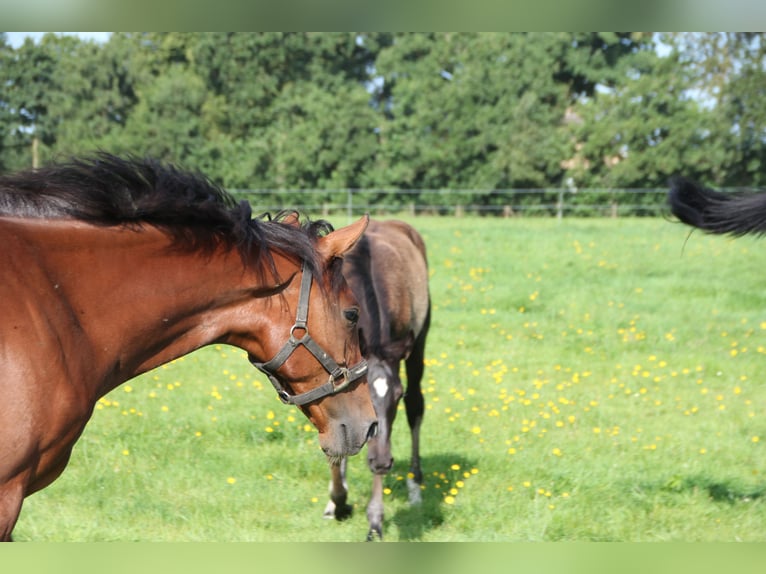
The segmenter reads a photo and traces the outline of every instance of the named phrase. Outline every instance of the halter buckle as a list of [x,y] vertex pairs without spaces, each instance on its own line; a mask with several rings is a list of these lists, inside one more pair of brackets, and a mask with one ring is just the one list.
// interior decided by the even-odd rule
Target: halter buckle
[[[338,367],[335,371],[330,374],[329,382],[333,385],[333,392],[338,392],[346,387],[350,384],[349,370],[344,367]],[[341,381],[340,383],[337,381]]]

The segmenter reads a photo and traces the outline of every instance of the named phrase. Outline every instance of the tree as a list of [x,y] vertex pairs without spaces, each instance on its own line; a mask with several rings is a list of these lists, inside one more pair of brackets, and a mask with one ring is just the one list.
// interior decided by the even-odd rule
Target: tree
[[72,38],[66,40],[74,43],[68,55],[59,59],[54,74],[58,89],[49,106],[48,113],[57,118],[56,155],[70,156],[90,152],[96,149],[113,149],[121,139],[124,129],[138,101],[135,82],[135,76],[131,63],[133,51],[119,36],[102,45],[91,41],[83,41]]
[[640,34],[511,33],[507,34],[398,34],[391,45],[381,50],[375,69],[383,81],[377,92],[378,106],[386,115],[380,126],[380,145],[376,175],[381,184],[395,187],[438,188],[454,187],[484,189],[560,186],[566,174],[561,161],[573,155],[575,142],[564,119],[572,105],[584,98],[591,98],[600,86],[616,86],[621,80],[620,61],[648,46],[647,36]]
[[248,150],[231,184],[240,187],[356,187],[364,183],[361,178],[365,165],[374,154],[374,137],[375,117],[365,87],[377,47],[385,36],[371,34],[363,39],[355,34],[260,33],[256,34],[201,34],[190,49],[189,63],[205,81],[209,92],[214,94],[221,132],[233,145]]
[[726,183],[730,185],[764,186],[766,182],[766,71],[764,71],[762,62],[748,62],[727,85],[722,98],[721,113],[731,128],[729,134],[734,156],[732,168],[728,174]]
[[[365,86],[372,57],[370,49],[353,34],[201,33],[144,33],[115,35],[132,46],[131,66],[137,102],[120,136],[112,141],[112,148],[133,150],[143,144],[144,151],[205,170],[214,179],[229,187],[359,186],[360,153],[375,154],[371,146],[374,115]],[[366,45],[375,45],[374,34]]]
[[0,86],[3,86],[2,94],[4,111],[5,137],[4,163],[10,171],[39,162],[38,145],[51,146],[56,141],[56,119],[47,112],[52,100],[59,91],[55,76],[55,70],[57,57],[68,50],[71,44],[64,40],[60,42],[54,35],[46,35],[39,46],[29,39],[17,50],[4,49],[0,55],[3,59],[0,63]]
[[699,174],[711,183],[726,186],[766,185],[766,107],[764,95],[766,44],[762,33],[677,33],[664,35],[663,39],[677,54],[679,68],[688,72],[691,86],[698,98],[707,105],[707,129],[722,151],[718,151],[714,158],[721,163],[714,174]]
[[502,187],[539,185],[556,176],[556,169],[551,169],[558,142],[555,132],[565,106],[565,92],[545,71],[551,64],[545,45],[528,42],[522,35],[504,34],[399,34],[391,46],[383,49],[375,65],[383,83],[378,92],[379,108],[386,114],[380,125],[380,149],[376,175],[383,186],[417,188],[472,187],[486,189]]
[[[14,51],[0,34],[0,169],[30,167],[34,141],[40,161],[103,150],[156,156],[205,173],[228,188],[321,189],[369,188],[474,190],[470,202],[491,204],[499,200],[494,190],[513,188],[663,186],[667,177],[678,172],[723,186],[763,183],[766,158],[765,45],[761,34],[540,33],[115,33],[103,44],[47,34],[38,45],[30,40]],[[368,192],[371,204],[378,199],[376,192]],[[317,200],[339,200],[326,194]]]
[[[4,150],[8,144],[9,132],[9,127],[12,122],[12,109],[1,89],[0,91],[0,173],[4,172],[6,168],[4,161]],[[8,61],[12,56],[12,48],[7,42],[7,38],[5,32],[0,32],[0,70],[4,67]]]
[[278,188],[337,189],[355,188],[363,186],[365,172],[373,160],[377,143],[374,130],[377,117],[369,105],[369,95],[361,85],[343,84],[331,90],[308,82],[285,88],[272,109],[276,122],[264,132],[265,141],[271,142],[270,166],[265,183]]
[[583,101],[574,110],[582,119],[573,129],[574,137],[579,144],[576,157],[568,174],[578,187],[628,188],[665,185],[669,177],[693,167],[694,175],[716,176],[725,160],[722,151],[709,136],[711,126],[706,112],[690,91],[690,82],[679,65],[678,53],[662,57],[653,50],[642,50],[623,60],[620,66],[623,80]]

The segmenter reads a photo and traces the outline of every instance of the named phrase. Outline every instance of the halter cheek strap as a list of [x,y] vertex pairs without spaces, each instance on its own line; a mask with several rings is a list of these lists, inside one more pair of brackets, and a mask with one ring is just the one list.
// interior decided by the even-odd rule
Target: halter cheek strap
[[[254,366],[267,375],[282,401],[287,404],[301,406],[341,391],[364,376],[367,371],[367,364],[365,360],[350,368],[342,367],[312,339],[309,333],[307,323],[312,274],[304,261],[302,272],[302,276],[296,320],[290,331],[290,336],[288,340],[272,359],[266,362],[250,361]],[[299,346],[305,347],[319,362],[330,375],[326,384],[298,395],[290,395],[276,377],[276,372],[289,358]],[[295,331],[302,331],[302,335],[298,338]]]

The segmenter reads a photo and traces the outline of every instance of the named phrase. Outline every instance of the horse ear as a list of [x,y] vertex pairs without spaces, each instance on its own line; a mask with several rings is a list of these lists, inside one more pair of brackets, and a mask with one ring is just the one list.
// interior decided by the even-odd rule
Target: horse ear
[[319,239],[317,247],[318,252],[327,260],[334,258],[342,258],[356,243],[360,239],[367,227],[369,222],[369,216],[365,215],[354,223],[330,233],[326,236]]

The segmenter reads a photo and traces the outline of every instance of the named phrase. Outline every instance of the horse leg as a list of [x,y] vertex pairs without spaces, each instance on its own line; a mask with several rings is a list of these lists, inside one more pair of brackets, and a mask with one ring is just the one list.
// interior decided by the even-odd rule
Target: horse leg
[[20,513],[24,495],[24,484],[23,477],[19,476],[6,483],[0,487],[0,542],[8,542],[12,541],[12,533]]
[[44,473],[36,477],[35,481],[30,481],[31,471],[27,470],[15,475],[0,486],[0,541],[11,541],[11,534],[20,513],[24,497],[43,489],[51,483],[63,472],[69,461],[73,447],[69,446],[60,452],[58,457]]
[[376,536],[378,540],[383,540],[383,521],[384,517],[383,494],[383,475],[379,474],[373,474],[373,479],[371,495],[367,508],[367,516],[370,527],[367,536],[367,541],[374,541]]
[[[419,450],[420,434],[420,429],[423,417],[423,406],[422,395],[418,394],[420,397],[420,403],[413,401],[415,406],[412,408],[413,416],[409,417],[411,410],[410,403],[406,404],[411,434],[411,458],[410,471],[407,477],[408,499],[411,505],[422,503],[421,488],[423,481]],[[419,404],[419,412],[417,409]]]
[[339,464],[331,463],[330,499],[327,504],[323,514],[324,518],[331,519],[333,518],[340,521],[344,520],[350,517],[352,513],[353,507],[347,504],[348,485],[346,481],[347,457],[343,457]]
[[407,377],[407,391],[404,396],[407,418],[411,434],[411,455],[410,474],[407,478],[409,504],[417,504],[422,501],[421,492],[421,487],[423,480],[419,451],[420,429],[424,413],[424,400],[421,388],[421,382],[424,370],[424,358],[426,326],[416,340],[412,352],[405,362]]

